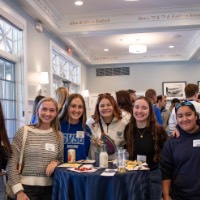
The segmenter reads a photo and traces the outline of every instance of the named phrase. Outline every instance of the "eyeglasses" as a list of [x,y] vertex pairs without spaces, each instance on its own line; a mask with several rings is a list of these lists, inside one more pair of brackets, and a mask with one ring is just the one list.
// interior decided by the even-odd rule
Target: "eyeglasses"
[[82,110],[83,108],[83,106],[81,105],[70,104],[70,108],[75,109]]
[[194,105],[189,101],[184,101],[175,105],[175,109],[176,111],[182,106],[190,106],[190,107]]

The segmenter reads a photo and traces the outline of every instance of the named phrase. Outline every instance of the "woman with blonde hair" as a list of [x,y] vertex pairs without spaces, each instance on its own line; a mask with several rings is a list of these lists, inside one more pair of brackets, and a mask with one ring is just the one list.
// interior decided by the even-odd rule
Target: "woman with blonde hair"
[[20,154],[22,147],[22,143],[25,127],[20,128],[17,132],[13,140],[12,147],[12,152],[11,157],[8,164],[8,178],[9,184],[12,188],[13,191],[16,196],[17,200],[28,200],[32,199],[37,200],[43,199],[44,200],[51,200],[52,192],[52,182],[53,180],[52,175],[54,171],[58,164],[63,162],[63,137],[59,130],[58,112],[58,108],[57,103],[53,98],[44,98],[38,103],[36,111],[38,120],[36,124],[27,126],[27,135],[24,148],[23,155],[23,167],[21,173],[18,172],[17,167],[19,160]]
[[66,101],[69,95],[68,89],[64,87],[60,87],[56,89],[55,92],[55,98],[58,104],[58,117],[61,118],[63,114],[63,108]]

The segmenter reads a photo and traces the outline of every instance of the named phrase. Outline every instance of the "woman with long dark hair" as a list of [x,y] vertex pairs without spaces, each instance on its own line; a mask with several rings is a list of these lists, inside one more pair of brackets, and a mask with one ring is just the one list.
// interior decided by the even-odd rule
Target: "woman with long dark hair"
[[1,102],[0,103],[0,200],[5,200],[5,171],[9,155],[10,155],[11,151],[11,146],[7,135],[7,131],[5,125],[5,121],[3,112]]
[[145,161],[148,165],[150,169],[150,200],[160,200],[162,196],[161,176],[161,172],[159,167],[162,149],[167,138],[167,135],[163,127],[158,125],[156,122],[155,116],[152,104],[149,98],[143,96],[136,99],[134,103],[133,110],[133,114],[128,125],[127,125],[125,130],[125,134],[127,149],[129,153],[129,156],[131,160]]

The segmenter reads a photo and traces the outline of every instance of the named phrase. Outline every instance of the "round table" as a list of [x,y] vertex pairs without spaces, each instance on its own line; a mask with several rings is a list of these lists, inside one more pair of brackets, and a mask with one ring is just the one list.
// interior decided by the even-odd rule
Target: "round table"
[[52,199],[55,200],[147,200],[149,197],[148,192],[149,194],[149,171],[132,171],[124,173],[120,173],[116,172],[115,176],[101,176],[101,173],[106,169],[99,169],[95,172],[91,173],[86,172],[84,173],[80,173],[67,170],[67,168],[61,168],[57,167],[55,171],[53,185],[53,192]]

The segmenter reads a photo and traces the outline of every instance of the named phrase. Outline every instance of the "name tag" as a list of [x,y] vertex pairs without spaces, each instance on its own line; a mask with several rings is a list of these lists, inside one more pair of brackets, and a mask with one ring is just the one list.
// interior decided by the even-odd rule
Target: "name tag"
[[45,150],[50,151],[54,151],[55,153],[55,145],[53,144],[45,143]]
[[146,162],[146,156],[144,155],[137,155],[137,161]]
[[193,147],[200,147],[200,140],[193,140]]
[[76,133],[76,137],[79,138],[84,138],[84,132],[82,131],[77,131]]

